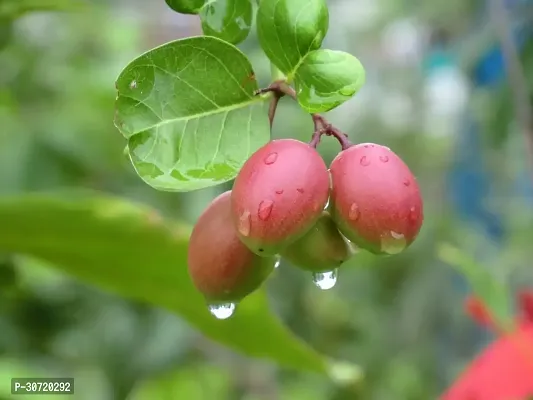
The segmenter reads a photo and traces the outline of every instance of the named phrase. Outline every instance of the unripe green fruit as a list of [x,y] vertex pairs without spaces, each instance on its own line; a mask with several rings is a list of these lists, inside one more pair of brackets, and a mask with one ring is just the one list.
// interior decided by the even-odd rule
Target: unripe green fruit
[[320,272],[329,271],[335,269],[352,256],[354,252],[349,243],[342,237],[329,213],[324,211],[314,226],[314,227],[301,238],[289,246],[281,253],[282,257],[301,269],[307,270],[313,272]]
[[243,166],[234,183],[232,193],[232,211],[236,228],[242,241],[256,254],[268,256],[279,254],[284,248],[304,235],[315,224],[327,202],[329,195],[329,176],[326,165],[317,151],[306,143],[291,139],[273,140],[261,148],[250,157]]
[[189,273],[194,285],[205,296],[207,301],[212,303],[221,302],[237,302],[257,289],[273,270],[277,261],[274,257],[260,257],[251,252],[238,238],[232,219],[230,208],[231,191],[227,191],[214,199],[199,218],[191,234],[188,251],[188,263]]
[[405,163],[388,148],[377,144],[366,143],[353,146],[343,151],[335,158],[330,167],[332,186],[330,202],[330,212],[340,231],[350,240],[358,246],[376,254],[395,254],[401,252],[411,244],[419,233],[423,220],[423,203],[417,181]]

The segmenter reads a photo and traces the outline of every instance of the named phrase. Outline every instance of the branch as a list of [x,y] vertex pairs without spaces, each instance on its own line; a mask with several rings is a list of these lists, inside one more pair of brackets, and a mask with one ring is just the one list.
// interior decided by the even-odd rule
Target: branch
[[[314,125],[314,132],[311,140],[309,144],[313,147],[316,148],[320,142],[322,135],[332,136],[336,138],[341,145],[342,150],[345,150],[353,145],[348,139],[348,136],[335,127],[322,116],[316,113],[312,113],[311,115]],[[271,101],[269,112],[269,117],[271,128],[274,120],[279,99],[284,96],[288,96],[297,101],[297,95],[293,88],[284,81],[282,80],[277,80],[267,87],[257,90],[255,94],[258,95],[268,93],[273,93],[274,96]]]
[[514,104],[515,118],[523,135],[529,156],[529,160],[533,169],[533,109],[529,97],[528,82],[525,76],[520,60],[519,53],[514,41],[511,29],[511,25],[507,11],[502,0],[490,0],[490,14],[501,44],[502,52],[507,69],[511,93]]

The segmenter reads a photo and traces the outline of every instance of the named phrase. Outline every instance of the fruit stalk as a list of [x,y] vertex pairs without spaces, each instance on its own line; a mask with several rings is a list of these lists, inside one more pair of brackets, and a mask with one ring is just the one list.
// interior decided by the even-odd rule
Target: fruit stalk
[[[310,146],[316,148],[320,142],[322,135],[333,136],[338,140],[341,146],[342,150],[345,150],[353,145],[348,139],[348,136],[328,122],[326,118],[314,112],[311,116],[313,120],[315,129],[310,142]],[[269,112],[269,116],[270,126],[272,127],[278,103],[280,98],[286,95],[297,101],[297,96],[295,90],[283,80],[278,80],[271,83],[268,87],[257,90],[255,94],[259,95],[267,93],[272,93],[274,96],[271,101]]]

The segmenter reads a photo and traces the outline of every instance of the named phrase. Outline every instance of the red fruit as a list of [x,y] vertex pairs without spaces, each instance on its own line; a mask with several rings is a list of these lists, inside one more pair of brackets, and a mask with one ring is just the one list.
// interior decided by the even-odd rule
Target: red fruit
[[190,276],[195,286],[206,298],[210,302],[237,302],[258,288],[274,268],[277,259],[270,257],[260,257],[251,252],[239,239],[232,220],[230,207],[231,191],[227,191],[214,199],[199,218],[191,234],[188,251],[188,266]]
[[330,167],[332,180],[331,213],[340,231],[350,240],[360,247],[376,254],[395,254],[401,252],[411,244],[419,232],[423,221],[423,204],[419,188],[415,178],[405,163],[387,147],[375,144],[366,143],[353,146],[341,152],[333,161]]
[[316,150],[307,144],[293,139],[273,140],[261,148],[247,160],[234,182],[232,194],[232,210],[235,223],[241,240],[254,252],[259,255],[274,255],[309,231],[318,219],[327,202],[329,194],[329,176],[326,165]]

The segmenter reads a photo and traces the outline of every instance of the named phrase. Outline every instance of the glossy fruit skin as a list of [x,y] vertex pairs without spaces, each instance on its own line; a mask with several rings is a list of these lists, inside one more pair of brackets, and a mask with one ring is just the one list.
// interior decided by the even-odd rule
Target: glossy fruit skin
[[418,235],[423,222],[423,203],[419,187],[415,178],[405,163],[387,147],[370,143],[366,143],[353,146],[339,153],[330,166],[332,185],[330,204],[330,212],[339,229],[347,238],[358,246],[376,254],[396,254],[406,249]]
[[328,212],[324,211],[314,226],[301,238],[287,247],[281,254],[281,256],[295,266],[308,271],[315,272],[323,272],[332,270],[337,268],[347,260],[354,254],[354,250],[348,241],[343,238]]
[[246,161],[234,182],[232,194],[232,210],[235,226],[242,241],[256,254],[270,256],[280,253],[284,248],[304,235],[315,224],[328,200],[329,194],[329,176],[326,165],[317,151],[306,143],[291,139],[273,140],[258,150]]
[[231,191],[227,191],[214,199],[199,218],[191,234],[188,251],[188,270],[194,285],[205,297],[209,303],[226,302],[237,302],[257,289],[266,279],[273,270],[277,260],[273,257],[260,257],[252,253],[239,239],[233,224],[230,208]]

